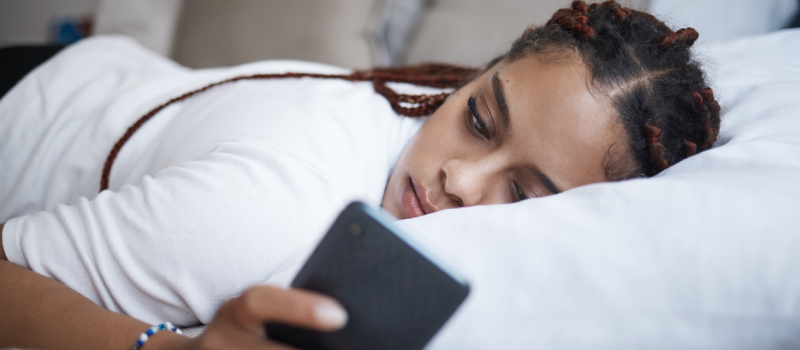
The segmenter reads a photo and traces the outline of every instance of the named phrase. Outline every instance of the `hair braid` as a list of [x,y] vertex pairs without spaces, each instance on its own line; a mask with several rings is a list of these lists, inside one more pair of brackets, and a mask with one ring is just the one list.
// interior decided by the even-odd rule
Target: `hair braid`
[[666,149],[659,139],[662,130],[658,127],[653,125],[647,125],[645,128],[646,139],[650,152],[650,158],[652,161],[652,168],[651,172],[656,173],[661,172],[669,166],[665,158]]
[[614,14],[621,20],[625,20],[629,14],[630,15],[632,12],[632,10],[628,8],[618,8],[614,9]]
[[698,92],[693,90],[693,93],[697,109],[706,117],[704,120],[704,129],[701,133],[701,145],[699,149],[701,151],[705,150],[711,147],[713,144],[719,131],[719,114],[720,108],[718,103],[714,98],[713,91],[711,88],[705,87]]
[[589,26],[587,14],[591,9],[583,1],[574,1],[572,5],[571,9],[561,9],[556,12],[546,25],[557,24],[567,30],[577,34],[588,40],[593,39],[596,35],[595,29]]
[[712,147],[719,131],[720,109],[698,63],[692,59],[690,48],[700,36],[692,27],[674,31],[650,14],[623,7],[613,0],[588,5],[582,1],[574,1],[569,8],[558,10],[544,26],[529,28],[512,45],[510,51],[490,62],[490,66],[504,60],[511,62],[532,55],[550,53],[565,54],[576,53],[591,72],[594,87],[607,92],[628,134],[628,156],[622,155],[616,164],[607,164],[606,172],[612,180],[641,176],[652,176],[685,158]]
[[339,79],[349,81],[371,81],[376,92],[385,97],[389,102],[394,111],[401,115],[412,117],[418,117],[432,114],[445,100],[449,93],[443,93],[432,95],[415,95],[399,94],[387,86],[387,82],[397,82],[439,88],[457,88],[469,80],[477,73],[477,69],[441,64],[424,64],[398,68],[378,68],[366,71],[357,71],[347,75],[335,75],[307,73],[259,74],[234,77],[210,84],[172,99],[148,112],[129,127],[120,139],[115,143],[106,159],[101,176],[100,191],[108,189],[110,173],[117,156],[126,142],[149,120],[169,105],[183,100],[218,86],[244,80],[303,78],[330,79]]
[[670,31],[669,33],[663,34],[659,40],[658,45],[658,49],[665,49],[670,47],[676,44],[676,43],[686,47],[691,47],[694,43],[699,37],[699,33],[695,29],[691,28],[684,28],[679,30],[676,32]]

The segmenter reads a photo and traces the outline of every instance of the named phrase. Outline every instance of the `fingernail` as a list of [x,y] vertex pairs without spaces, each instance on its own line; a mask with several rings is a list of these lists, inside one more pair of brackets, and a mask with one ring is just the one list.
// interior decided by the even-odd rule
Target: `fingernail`
[[314,314],[318,322],[319,322],[327,326],[336,327],[341,327],[346,324],[348,316],[346,311],[341,307],[331,303],[324,302],[317,305],[314,310]]

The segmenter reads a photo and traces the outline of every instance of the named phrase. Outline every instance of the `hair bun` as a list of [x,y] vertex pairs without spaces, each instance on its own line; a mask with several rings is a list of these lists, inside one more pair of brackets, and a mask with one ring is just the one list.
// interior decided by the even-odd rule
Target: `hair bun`
[[574,1],[571,6],[573,10],[576,10],[585,13],[589,12],[590,8],[586,4],[584,1]]
[[683,42],[686,47],[691,47],[699,37],[699,34],[694,28],[688,27],[687,28],[681,29],[677,31],[678,39],[679,41]]

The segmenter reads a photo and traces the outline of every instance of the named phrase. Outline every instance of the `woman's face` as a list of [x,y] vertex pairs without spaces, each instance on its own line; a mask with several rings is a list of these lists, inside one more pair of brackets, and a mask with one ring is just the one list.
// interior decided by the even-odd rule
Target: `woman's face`
[[605,165],[615,143],[626,144],[622,127],[609,104],[591,93],[589,71],[577,58],[557,63],[548,63],[533,55],[511,63],[501,62],[453,94],[429,119],[406,147],[389,179],[382,205],[389,212],[400,219],[416,217],[444,209],[468,206],[515,202],[523,199],[547,196],[579,186],[607,180]]

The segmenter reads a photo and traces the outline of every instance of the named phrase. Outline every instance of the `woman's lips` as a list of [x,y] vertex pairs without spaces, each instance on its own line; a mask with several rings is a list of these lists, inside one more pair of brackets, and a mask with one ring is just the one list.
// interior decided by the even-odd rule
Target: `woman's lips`
[[417,217],[438,211],[432,204],[427,201],[425,189],[419,185],[410,177],[409,178],[408,182],[402,193],[401,202],[403,212],[406,218],[412,218]]
[[406,185],[403,191],[401,199],[401,204],[404,216],[407,218],[413,218],[421,216],[425,214],[410,178]]

